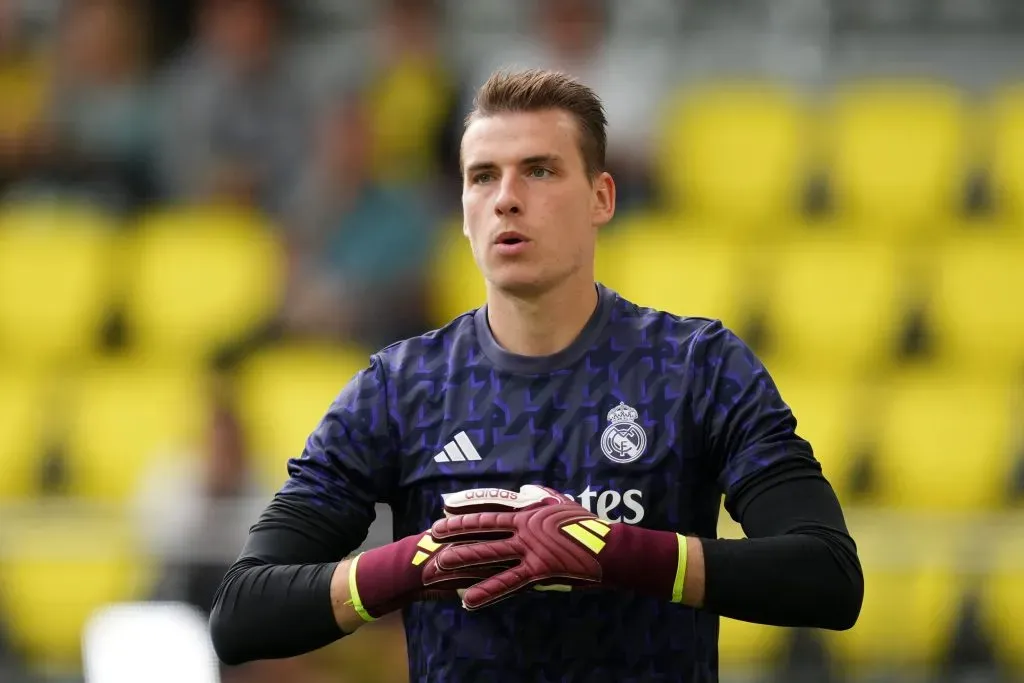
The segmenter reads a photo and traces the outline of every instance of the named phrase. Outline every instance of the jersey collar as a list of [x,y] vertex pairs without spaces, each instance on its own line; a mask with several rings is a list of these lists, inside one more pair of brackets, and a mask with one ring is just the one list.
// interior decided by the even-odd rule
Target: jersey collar
[[546,356],[525,356],[512,353],[502,347],[494,337],[488,323],[486,305],[478,309],[473,316],[477,337],[484,353],[497,368],[513,373],[522,374],[545,374],[569,367],[581,358],[591,348],[606,325],[616,293],[597,282],[598,303],[588,322],[573,343],[558,353]]

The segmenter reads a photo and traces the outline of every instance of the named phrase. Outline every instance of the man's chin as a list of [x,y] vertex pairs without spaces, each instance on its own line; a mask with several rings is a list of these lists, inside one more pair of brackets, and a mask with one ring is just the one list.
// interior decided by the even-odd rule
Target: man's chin
[[494,273],[489,279],[491,288],[507,296],[518,298],[534,298],[550,290],[555,284],[551,278],[546,278],[537,273],[528,273],[524,272],[512,273],[506,271],[512,269],[502,269],[506,272]]

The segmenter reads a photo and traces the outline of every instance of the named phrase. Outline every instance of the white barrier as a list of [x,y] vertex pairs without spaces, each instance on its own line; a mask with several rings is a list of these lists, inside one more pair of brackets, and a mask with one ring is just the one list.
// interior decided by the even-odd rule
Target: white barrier
[[89,620],[83,634],[83,658],[85,683],[182,683],[220,683],[218,665],[209,634],[207,621],[199,612],[188,606],[176,603],[127,603],[109,606],[97,611]]

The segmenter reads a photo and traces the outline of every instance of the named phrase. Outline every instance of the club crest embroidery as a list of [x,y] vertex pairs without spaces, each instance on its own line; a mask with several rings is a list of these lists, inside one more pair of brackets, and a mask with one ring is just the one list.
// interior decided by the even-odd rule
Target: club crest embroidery
[[647,443],[647,437],[643,428],[635,422],[639,416],[635,409],[621,402],[617,406],[611,409],[607,415],[609,422],[601,437],[601,448],[605,455],[613,462],[623,464],[632,462],[639,458],[645,451]]

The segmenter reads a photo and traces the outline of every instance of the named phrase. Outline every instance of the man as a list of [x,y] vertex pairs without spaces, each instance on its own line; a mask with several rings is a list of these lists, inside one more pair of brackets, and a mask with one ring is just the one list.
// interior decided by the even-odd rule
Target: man
[[[211,620],[218,655],[230,663],[299,654],[326,645],[371,620],[402,609],[413,681],[716,681],[718,616],[779,625],[847,629],[858,617],[863,589],[861,568],[839,504],[774,384],[752,352],[718,321],[676,316],[639,307],[593,281],[596,233],[615,213],[615,184],[604,170],[605,123],[602,105],[591,89],[559,73],[528,71],[496,74],[480,89],[462,141],[464,230],[487,284],[487,304],[435,332],[389,346],[344,388],[298,458],[289,462],[290,479],[254,527],[240,559],[224,578]],[[342,561],[364,538],[378,501],[392,506],[397,541]],[[722,493],[728,510],[743,525],[747,540],[715,539]]]

